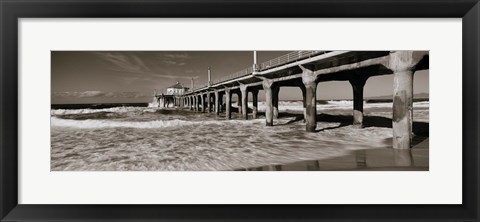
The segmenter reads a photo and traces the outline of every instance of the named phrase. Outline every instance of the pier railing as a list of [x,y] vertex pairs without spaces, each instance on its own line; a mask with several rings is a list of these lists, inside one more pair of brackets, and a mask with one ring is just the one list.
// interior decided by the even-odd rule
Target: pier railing
[[294,51],[289,53],[273,59],[267,61],[260,64],[260,71],[262,71],[277,67],[286,64],[293,62],[320,54],[326,53],[326,51]]
[[253,73],[253,67],[249,67],[226,76],[221,77],[214,80],[213,83],[213,84],[217,84],[218,83],[227,81],[233,79],[245,76],[250,74]]
[[[257,71],[262,71],[274,68],[283,65],[303,59],[311,57],[329,52],[330,51],[294,51],[289,53],[273,59],[269,60],[258,65],[259,70]],[[254,71],[252,66],[228,75],[213,80],[211,84],[216,84],[249,75]],[[202,84],[195,87],[193,91],[203,88],[208,86],[208,82],[207,84]]]

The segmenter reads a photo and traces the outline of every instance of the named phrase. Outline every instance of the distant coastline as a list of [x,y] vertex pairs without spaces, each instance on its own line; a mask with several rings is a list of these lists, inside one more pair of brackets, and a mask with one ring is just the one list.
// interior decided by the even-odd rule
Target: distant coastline
[[[384,103],[393,102],[393,95],[385,95],[387,96],[368,97],[363,100],[367,103]],[[413,95],[413,102],[422,102],[429,101],[429,94],[427,93],[419,93]]]
[[[365,102],[368,103],[389,103],[393,102],[393,99],[366,99]],[[422,102],[429,101],[429,99],[427,98],[413,98],[413,102]]]

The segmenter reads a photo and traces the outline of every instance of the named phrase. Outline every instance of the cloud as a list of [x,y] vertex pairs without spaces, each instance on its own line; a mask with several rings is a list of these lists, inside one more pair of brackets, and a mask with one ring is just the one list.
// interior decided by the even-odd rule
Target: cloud
[[163,54],[162,56],[167,58],[178,59],[186,59],[190,58],[189,54],[187,53],[166,53],[168,54]]
[[[179,79],[197,79],[199,76],[184,76],[174,75],[173,72],[163,69],[156,68],[146,65],[149,63],[134,53],[130,52],[93,52],[98,56],[112,65],[111,70],[121,73],[125,73],[129,75],[124,77],[124,81],[146,80],[151,81],[156,81],[160,78]],[[187,64],[186,60],[191,57],[186,53],[181,53],[177,54],[171,53],[161,54],[158,57],[153,57],[155,62],[160,62],[170,66],[183,66]]]
[[168,65],[170,65],[183,66],[187,64],[184,62],[175,61],[171,60],[163,60],[162,62]]
[[140,98],[147,97],[147,96],[141,93],[137,92],[114,92],[94,91],[84,91],[80,92],[52,92],[52,96],[56,97],[69,98]]
[[189,53],[166,53],[168,54],[163,54],[159,56],[159,59],[165,64],[175,66],[182,66],[186,65],[186,60],[187,60],[191,57],[187,54]]
[[147,66],[145,64],[139,57],[133,54],[131,55],[123,53],[107,52],[94,52],[103,59],[113,64],[115,68],[124,71],[128,72],[137,73],[152,72],[150,68]]

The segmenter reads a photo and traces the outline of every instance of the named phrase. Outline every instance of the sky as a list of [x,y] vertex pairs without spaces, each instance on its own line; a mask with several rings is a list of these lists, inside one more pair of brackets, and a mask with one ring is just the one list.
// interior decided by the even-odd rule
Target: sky
[[[160,92],[178,81],[189,88],[192,77],[196,85],[205,84],[207,80],[207,69],[211,66],[212,79],[221,78],[253,65],[253,51],[51,51],[51,94],[52,104],[99,103],[140,103],[151,102],[154,89]],[[353,99],[352,90],[350,85],[347,81],[331,82],[320,82],[317,87],[317,99],[321,100],[336,99]],[[364,97],[370,97],[391,95],[393,91],[393,75],[369,77],[364,89]],[[420,71],[414,75],[414,93],[428,93],[429,83],[429,71]],[[301,99],[301,90],[297,87],[281,87],[280,92],[280,100],[292,100]],[[288,53],[290,51],[257,51],[258,64]],[[259,100],[264,98],[263,91],[260,91]]]

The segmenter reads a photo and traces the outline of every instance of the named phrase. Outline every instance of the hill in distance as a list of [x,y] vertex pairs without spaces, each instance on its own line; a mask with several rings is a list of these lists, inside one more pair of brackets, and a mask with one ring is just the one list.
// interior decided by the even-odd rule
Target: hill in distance
[[[367,97],[364,99],[367,103],[371,103],[388,102],[392,102],[393,100],[393,95],[388,95],[390,96],[383,96],[371,97]],[[429,94],[427,93],[417,93],[419,94],[414,94],[413,99],[414,102],[429,101]]]
[[[393,99],[393,95],[386,95],[384,96],[369,97],[365,97],[365,100],[384,100],[388,99],[392,100]],[[414,94],[414,99],[429,99],[429,93],[417,93],[419,94]]]

